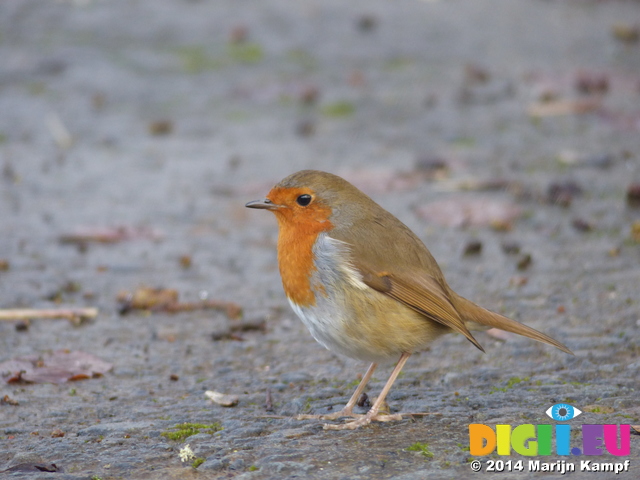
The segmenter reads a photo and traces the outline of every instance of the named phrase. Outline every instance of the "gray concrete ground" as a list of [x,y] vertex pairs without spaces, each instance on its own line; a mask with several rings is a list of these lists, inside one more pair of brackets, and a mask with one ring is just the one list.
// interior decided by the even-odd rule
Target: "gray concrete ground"
[[[539,478],[522,455],[481,457],[483,472],[471,473],[468,424],[555,424],[544,413],[554,403],[568,402],[584,412],[573,421],[573,446],[581,444],[581,424],[640,424],[638,377],[640,370],[640,246],[633,233],[640,211],[625,204],[626,189],[640,178],[640,44],[632,36],[640,16],[638,1],[304,1],[57,1],[16,0],[0,2],[0,259],[8,262],[0,273],[1,308],[99,307],[99,317],[76,328],[64,320],[33,320],[25,331],[0,321],[0,361],[63,349],[87,351],[115,365],[104,377],[60,384],[1,384],[0,392],[0,468],[0,478],[123,479],[208,478],[428,479],[463,478]],[[346,176],[417,232],[441,264],[450,284],[461,294],[555,336],[575,352],[575,357],[526,339],[477,334],[487,351],[484,355],[459,336],[448,336],[411,358],[388,399],[392,410],[430,414],[353,431],[324,432],[318,422],[291,420],[297,412],[321,413],[344,404],[367,365],[334,355],[316,344],[288,307],[276,269],[276,221],[268,214],[244,209],[244,202],[262,197],[277,180],[301,168],[319,168]],[[116,295],[143,286],[176,288],[182,300],[215,299],[239,303],[245,322],[266,320],[266,330],[240,332],[243,341],[211,339],[236,323],[217,310],[120,314]],[[58,239],[81,228],[119,227],[153,229],[162,239],[135,238],[112,244],[68,245]],[[519,208],[519,219],[491,223],[480,209],[480,225],[450,225],[465,201]],[[630,457],[596,456],[597,462],[631,461],[631,470],[620,474],[577,472],[570,478],[637,478],[640,471],[640,437],[632,434]],[[224,429],[174,441],[162,435],[182,422],[218,424]],[[487,472],[488,460],[524,460],[524,472]],[[238,406],[225,408],[207,401],[205,389],[238,395]],[[203,462],[195,469],[178,457],[186,443]],[[375,397],[391,368],[381,367],[366,393]],[[17,465],[53,464],[62,472],[20,472]],[[435,201],[450,201],[454,212],[439,218]],[[479,255],[462,255],[472,239],[483,244]],[[578,462],[585,458],[550,455],[536,460]],[[432,457],[408,449],[425,443]],[[517,244],[521,253],[506,253],[503,244]],[[487,183],[504,188],[460,188]]]

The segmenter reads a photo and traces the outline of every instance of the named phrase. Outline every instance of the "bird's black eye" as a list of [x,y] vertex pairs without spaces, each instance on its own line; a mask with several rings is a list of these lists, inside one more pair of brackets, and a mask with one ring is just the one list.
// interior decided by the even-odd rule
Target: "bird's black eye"
[[308,206],[311,202],[312,198],[310,194],[304,194],[297,197],[296,201],[299,205],[304,207]]

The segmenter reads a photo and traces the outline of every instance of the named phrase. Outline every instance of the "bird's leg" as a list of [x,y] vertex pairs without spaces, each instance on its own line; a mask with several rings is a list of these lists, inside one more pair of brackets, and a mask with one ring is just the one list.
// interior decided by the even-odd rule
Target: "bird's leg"
[[324,415],[299,415],[295,418],[299,420],[306,419],[311,419],[334,420],[343,416],[359,416],[352,413],[352,409],[353,409],[374,372],[377,366],[377,363],[372,363],[369,367],[367,371],[353,394],[343,409],[335,413]]
[[367,414],[360,417],[353,421],[340,425],[325,424],[324,429],[336,430],[355,429],[368,424],[372,421],[388,421],[401,420],[402,416],[398,414],[394,415],[377,415],[387,395],[400,372],[411,354],[409,353],[403,353],[391,374],[380,394]]

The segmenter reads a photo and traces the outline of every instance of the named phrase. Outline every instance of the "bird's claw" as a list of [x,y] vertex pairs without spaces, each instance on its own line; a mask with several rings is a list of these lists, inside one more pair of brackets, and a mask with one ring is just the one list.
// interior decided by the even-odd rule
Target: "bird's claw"
[[348,417],[357,418],[362,417],[365,415],[349,412],[340,411],[329,414],[316,415],[306,414],[301,414],[296,416],[296,420],[305,420],[309,419],[318,420],[336,420],[342,417]]
[[369,424],[373,421],[383,422],[396,421],[402,420],[402,414],[396,414],[391,415],[381,414],[371,415],[367,414],[360,416],[355,420],[340,425],[328,424],[324,424],[323,428],[326,430],[353,430]]

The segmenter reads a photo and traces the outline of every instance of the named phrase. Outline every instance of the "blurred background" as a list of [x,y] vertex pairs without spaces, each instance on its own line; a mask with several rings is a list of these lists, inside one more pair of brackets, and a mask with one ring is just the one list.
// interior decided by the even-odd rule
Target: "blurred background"
[[[637,1],[448,1],[354,2],[218,1],[192,0],[112,2],[89,0],[45,2],[22,0],[0,4],[0,153],[4,258],[42,238],[61,235],[83,226],[154,227],[189,243],[182,229],[201,224],[224,232],[238,228],[229,222],[272,222],[243,211],[244,201],[263,196],[271,185],[298,168],[318,168],[341,174],[372,195],[392,193],[399,206],[432,199],[435,190],[461,190],[461,182],[493,181],[506,189],[505,176],[526,173],[527,187],[545,193],[565,170],[581,163],[604,168],[614,163],[626,165],[629,182],[638,175],[638,132],[640,128],[640,53]],[[208,245],[211,239],[182,248],[184,255]],[[403,220],[425,229],[407,215]]]

